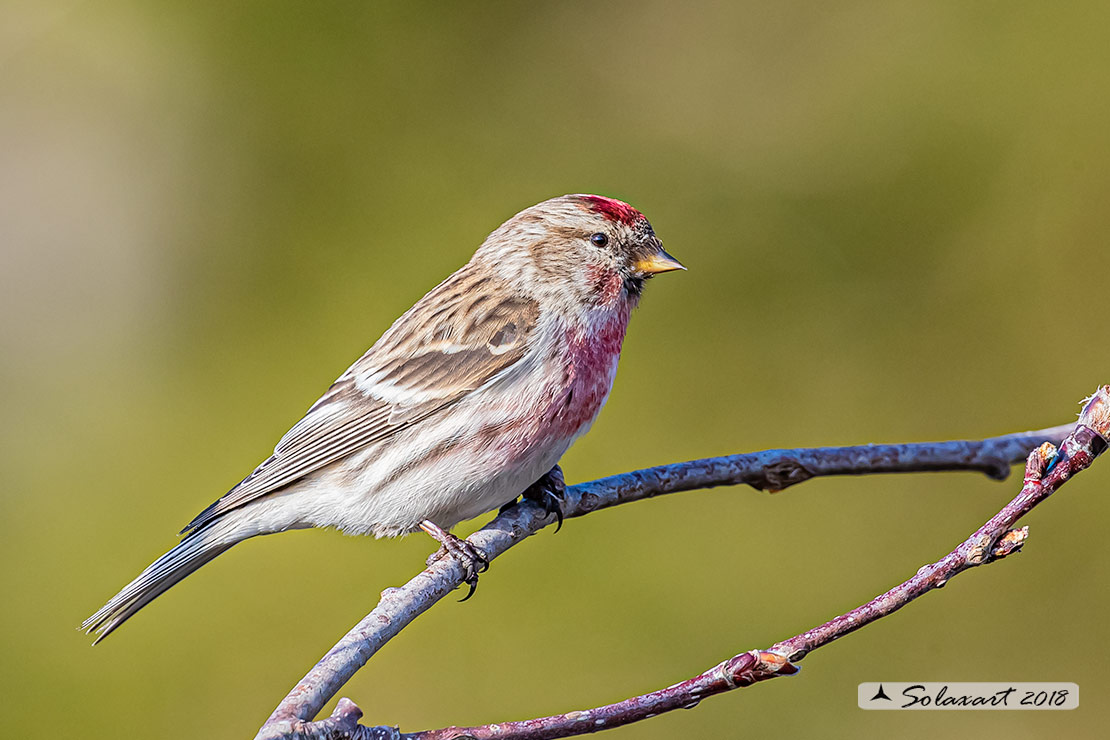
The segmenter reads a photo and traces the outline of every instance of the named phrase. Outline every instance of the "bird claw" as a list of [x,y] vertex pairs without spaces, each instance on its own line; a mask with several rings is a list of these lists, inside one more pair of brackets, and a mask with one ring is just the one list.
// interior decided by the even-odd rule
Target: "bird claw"
[[559,531],[563,523],[562,505],[565,499],[566,484],[560,467],[556,465],[546,474],[527,489],[523,494],[524,498],[537,502],[542,506],[547,514],[554,514],[557,519],[557,526],[555,532]]
[[425,522],[420,527],[442,544],[440,548],[427,558],[426,562],[429,566],[442,559],[449,556],[455,559],[463,568],[463,582],[470,586],[467,594],[460,602],[468,600],[475,593],[479,574],[487,570],[489,566],[489,559],[477,548],[468,541],[461,539],[429,522]]

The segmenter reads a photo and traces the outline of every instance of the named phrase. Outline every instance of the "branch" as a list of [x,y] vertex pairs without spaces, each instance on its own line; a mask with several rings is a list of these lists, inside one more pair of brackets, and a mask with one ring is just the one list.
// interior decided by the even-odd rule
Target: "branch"
[[[1063,426],[983,440],[766,451],[665,465],[568,487],[563,505],[564,517],[577,517],[599,509],[673,492],[744,483],[761,490],[779,490],[817,476],[952,470],[978,470],[997,480],[1007,477],[1009,467],[1042,441],[1060,442],[1072,427]],[[330,699],[390,638],[462,583],[463,572],[456,560],[444,558],[433,563],[404,586],[383,591],[378,606],[344,636],[285,698],[260,731],[256,740],[353,737],[362,738],[402,737],[395,728],[368,728],[356,723],[362,711],[345,699],[329,719],[316,723],[310,721]],[[669,700],[665,697],[684,696],[688,705],[707,693],[682,694],[683,687],[706,685],[724,685],[723,690],[796,670],[787,659],[797,660],[817,645],[799,646],[777,658],[768,651],[742,654],[695,678],[671,688],[612,706]],[[467,539],[491,560],[554,521],[539,505],[526,500],[506,511]],[[516,724],[554,723],[556,734],[512,735],[516,737],[553,737],[603,729],[609,723],[571,732],[556,720],[575,722],[573,714]],[[441,738],[464,731],[448,728],[415,737]],[[825,629],[828,625],[793,639],[797,640]]]

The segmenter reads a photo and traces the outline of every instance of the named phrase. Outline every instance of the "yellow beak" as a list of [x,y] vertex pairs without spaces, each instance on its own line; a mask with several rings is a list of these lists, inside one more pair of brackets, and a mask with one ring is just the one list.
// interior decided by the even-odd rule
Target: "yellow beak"
[[659,251],[648,257],[636,261],[633,266],[637,271],[646,275],[650,275],[677,270],[685,270],[686,268],[677,260],[665,251],[661,249]]

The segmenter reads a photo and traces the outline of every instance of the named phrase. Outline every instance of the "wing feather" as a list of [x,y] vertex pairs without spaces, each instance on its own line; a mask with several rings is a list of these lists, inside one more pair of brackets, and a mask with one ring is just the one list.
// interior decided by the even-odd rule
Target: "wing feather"
[[470,264],[432,290],[394,324],[364,356],[354,363],[279,441],[272,456],[191,522],[183,531],[192,534],[229,511],[278,490],[369,445],[382,442],[440,412],[518,363],[526,355],[529,334],[536,328],[539,307],[533,300],[512,294],[504,284],[491,286],[489,275],[478,276]]

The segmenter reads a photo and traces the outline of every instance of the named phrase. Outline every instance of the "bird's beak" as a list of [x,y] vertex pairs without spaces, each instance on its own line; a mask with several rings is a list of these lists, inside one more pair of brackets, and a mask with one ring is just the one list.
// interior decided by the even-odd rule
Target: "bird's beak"
[[686,268],[677,260],[661,248],[656,253],[636,261],[633,266],[636,271],[648,276],[660,273],[678,270],[686,270]]

